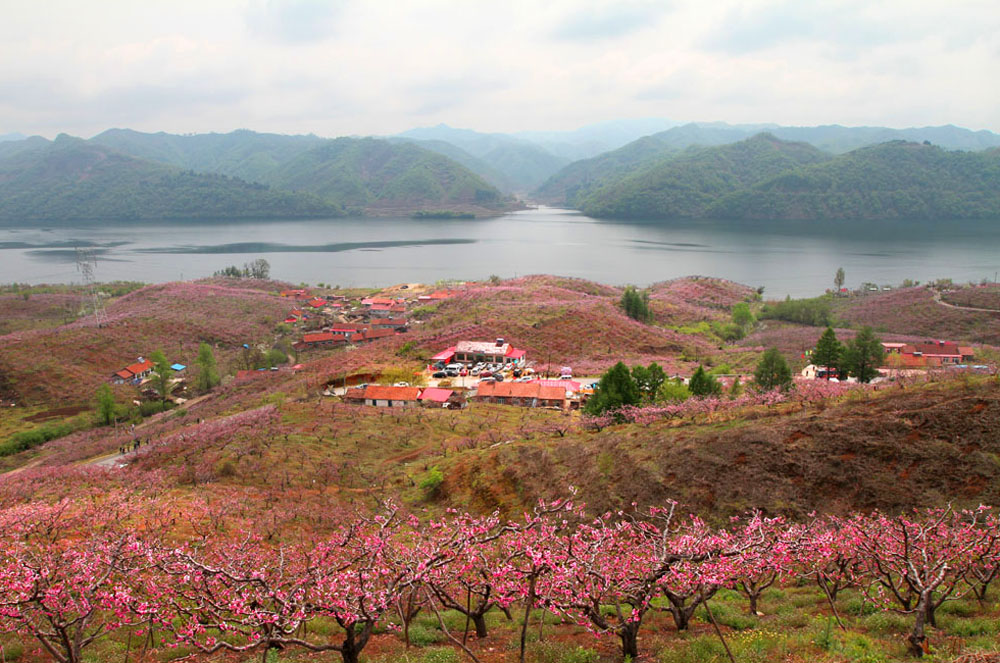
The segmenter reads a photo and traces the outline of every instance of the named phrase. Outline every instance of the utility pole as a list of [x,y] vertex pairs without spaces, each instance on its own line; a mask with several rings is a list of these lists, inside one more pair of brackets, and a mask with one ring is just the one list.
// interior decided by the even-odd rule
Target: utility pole
[[96,268],[97,258],[93,249],[84,249],[76,246],[75,250],[76,256],[76,267],[83,277],[84,282],[88,289],[91,296],[95,320],[99,328],[107,322],[107,315],[96,284],[94,276],[94,271]]

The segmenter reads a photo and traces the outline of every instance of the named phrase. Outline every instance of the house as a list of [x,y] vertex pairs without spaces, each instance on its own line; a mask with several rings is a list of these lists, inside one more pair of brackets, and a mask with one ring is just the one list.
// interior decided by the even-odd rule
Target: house
[[419,302],[423,302],[425,303],[445,300],[455,296],[458,292],[447,290],[439,290],[426,295],[421,295],[417,298]]
[[329,332],[336,336],[343,337],[345,340],[350,338],[353,334],[364,331],[364,327],[351,325],[335,325],[329,328]]
[[369,298],[362,298],[361,303],[364,307],[369,308],[373,306],[390,306],[395,304],[398,302],[394,299],[383,297],[371,297]]
[[347,342],[344,338],[337,336],[330,332],[305,333],[300,343],[295,345],[304,348],[312,348],[330,347]]
[[379,407],[405,407],[418,404],[418,400],[421,390],[417,387],[402,387],[379,385],[370,385],[364,388],[364,404]]
[[119,384],[129,381],[140,381],[148,376],[152,373],[154,366],[153,361],[139,357],[136,363],[130,365],[114,373],[111,378],[114,383]]
[[393,303],[395,304],[375,304],[369,307],[369,313],[371,318],[390,318],[405,315],[406,311],[405,305]]
[[509,364],[524,364],[527,351],[516,349],[499,337],[495,342],[460,341],[455,347],[454,360],[463,363],[477,363],[481,362]]
[[459,393],[453,390],[441,388],[430,387],[423,389],[418,399],[420,404],[428,407],[449,408],[461,408],[466,406],[466,399]]
[[407,327],[408,321],[404,318],[387,318],[372,321],[372,328],[377,329],[383,329],[402,330]]
[[323,308],[327,304],[326,300],[317,297],[317,298],[310,299],[307,303],[307,305],[314,309],[319,309]]
[[453,362],[456,351],[456,346],[452,346],[438,353],[431,358],[431,364],[439,362],[443,364],[448,364]]
[[960,364],[973,358],[973,349],[969,347],[961,347],[954,343],[943,341],[931,341],[924,343],[883,343],[883,348],[887,355],[887,365],[897,364],[903,367],[936,367]]
[[355,343],[365,343],[388,337],[394,336],[397,332],[392,329],[367,329],[362,332],[356,333],[351,337],[351,341]]
[[308,291],[304,289],[291,289],[289,290],[284,290],[280,292],[280,297],[289,297],[298,299],[298,298],[310,296],[309,295]]
[[536,382],[515,383],[503,382],[499,383],[491,382],[484,382],[479,385],[475,399],[481,402],[504,404],[532,407],[556,407],[561,409],[565,407],[568,394],[564,388],[551,386],[544,386]]

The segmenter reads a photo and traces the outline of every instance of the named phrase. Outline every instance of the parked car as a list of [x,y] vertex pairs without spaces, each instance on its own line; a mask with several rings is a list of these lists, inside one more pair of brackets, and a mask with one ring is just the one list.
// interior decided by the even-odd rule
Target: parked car
[[490,382],[495,382],[495,379],[492,377],[484,377],[479,380],[479,384]]
[[489,370],[484,370],[480,372],[480,376],[483,377],[492,377],[493,373]]
[[400,381],[393,384],[395,385],[392,386],[399,387],[409,387],[411,383],[403,381]]
[[445,366],[446,371],[447,370],[461,370],[464,366],[463,364],[459,363],[451,363]]
[[522,372],[519,368],[515,368],[512,372],[512,373],[515,378],[519,378],[522,376]]
[[446,367],[445,366],[444,362],[440,361],[433,363],[433,368],[437,370],[442,370]]
[[465,376],[466,376],[470,373],[464,368],[459,371],[459,375],[464,377]]
[[446,373],[447,377],[458,377],[459,375],[459,371],[454,369],[446,369],[445,373]]
[[434,373],[433,373],[432,377],[436,379],[446,378],[448,374],[444,371],[438,371]]

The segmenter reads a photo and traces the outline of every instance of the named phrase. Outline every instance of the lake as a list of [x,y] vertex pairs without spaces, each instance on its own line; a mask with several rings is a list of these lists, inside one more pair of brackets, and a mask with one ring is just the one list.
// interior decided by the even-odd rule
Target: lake
[[28,228],[0,227],[0,283],[81,282],[74,260],[74,245],[92,246],[98,257],[95,276],[99,281],[130,280],[154,282],[205,277],[222,268],[262,257],[270,262],[272,277],[293,282],[383,286],[397,283],[513,276],[541,273],[580,277],[604,283],[643,285],[685,275],[719,276],[764,289],[769,297],[816,295],[831,287],[834,274],[842,265],[851,288],[865,281],[896,285],[906,278],[922,281],[951,277],[955,282],[993,280],[1000,269],[1000,220],[972,222],[732,222],[728,221],[620,222],[593,219],[569,210],[538,208],[489,219],[449,220],[390,218],[217,222],[202,221],[78,223]]

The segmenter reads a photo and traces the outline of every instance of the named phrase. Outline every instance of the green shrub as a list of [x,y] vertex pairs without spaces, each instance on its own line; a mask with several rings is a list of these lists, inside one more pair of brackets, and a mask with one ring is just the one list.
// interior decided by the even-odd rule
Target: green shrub
[[446,639],[441,630],[429,628],[421,624],[411,624],[409,631],[409,637],[411,644],[421,647],[442,642]]
[[950,634],[964,638],[985,635],[996,635],[1000,630],[1000,624],[997,620],[988,618],[968,619],[961,619],[948,616],[938,617],[938,623],[941,628]]
[[437,647],[426,650],[420,658],[421,663],[457,663],[461,660],[459,654],[455,649],[447,647]]
[[432,466],[419,482],[418,486],[424,491],[425,495],[428,499],[432,499],[438,496],[442,485],[444,481],[444,477],[443,473],[438,466]]

